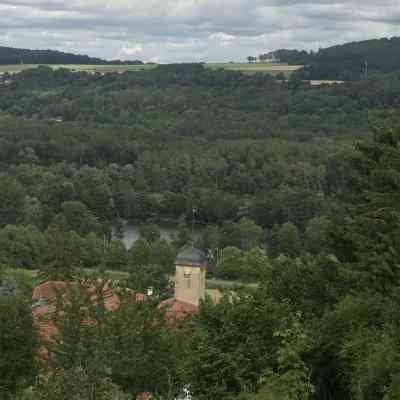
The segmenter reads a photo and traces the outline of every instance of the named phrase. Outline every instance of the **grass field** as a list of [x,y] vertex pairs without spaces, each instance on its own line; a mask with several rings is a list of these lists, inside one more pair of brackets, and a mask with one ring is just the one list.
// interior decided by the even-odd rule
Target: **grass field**
[[[280,64],[255,64],[233,63],[214,63],[210,64],[206,64],[206,67],[214,70],[223,69],[233,71],[239,71],[246,74],[265,73],[273,75],[280,73],[282,73],[288,76],[295,71],[303,67],[301,66],[292,66]],[[133,71],[131,72],[155,69],[154,68],[158,65],[152,64],[148,64],[144,65],[50,65],[48,66],[54,69],[65,68],[77,71],[95,72],[104,73],[120,73],[128,71]],[[0,65],[0,74],[5,72],[12,73],[17,73],[21,71],[38,67],[38,65]]]
[[274,64],[255,64],[233,63],[215,63],[211,64],[206,64],[207,67],[213,69],[222,69],[234,71],[239,71],[243,73],[248,74],[262,73],[274,75],[281,73],[288,77],[294,72],[302,68],[302,65],[296,65]]

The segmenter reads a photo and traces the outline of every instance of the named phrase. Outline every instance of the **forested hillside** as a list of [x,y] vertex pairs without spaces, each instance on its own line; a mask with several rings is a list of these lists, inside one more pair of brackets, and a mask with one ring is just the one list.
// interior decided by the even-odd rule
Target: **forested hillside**
[[[174,400],[189,392],[194,400],[397,400],[400,395],[399,339],[400,237],[399,201],[400,179],[400,138],[399,123],[400,99],[400,74],[395,72],[341,85],[314,87],[295,78],[286,81],[266,75],[247,75],[221,70],[213,71],[196,64],[159,66],[153,70],[103,76],[42,67],[0,79],[0,398],[8,400],[70,400],[72,392],[81,400],[108,399],[130,400],[150,391],[156,399]],[[194,244],[209,254],[208,284],[220,290],[218,303],[208,298],[191,318],[172,325],[159,302],[171,296],[171,280],[176,254],[182,246]],[[92,291],[76,290],[69,296],[58,296],[51,322],[57,329],[56,339],[50,343],[38,334],[31,310],[49,303],[37,301],[32,305],[32,286],[50,280],[79,283]],[[122,243],[124,219],[140,224],[140,237],[129,250]],[[176,235],[169,241],[162,238],[158,223],[167,220],[177,223]],[[120,296],[119,308],[109,312],[100,297],[111,290]],[[152,287],[153,295],[138,301],[136,296]],[[204,235],[192,238],[192,228],[200,226]]]
[[[126,63],[119,60],[107,61],[97,58],[90,57],[86,55],[80,55],[52,50],[34,50],[5,47],[0,46],[0,65],[31,64],[58,64],[62,65],[69,64],[80,65],[78,64],[87,65],[116,64]],[[139,61],[134,61],[130,62],[126,62],[127,64],[134,63],[142,63]]]
[[369,74],[374,74],[395,72],[400,70],[400,37],[394,37],[392,38],[377,39],[358,42],[353,42],[321,49],[316,52],[311,52],[281,49],[273,52],[274,55],[283,62],[295,65],[305,65],[305,68],[297,73],[302,79],[323,80],[357,80],[364,79],[367,66]]
[[[1,160],[3,169],[19,188],[21,202],[28,195],[41,211],[40,228],[45,229],[67,200],[82,202],[102,223],[107,224],[118,218],[145,221],[152,218],[176,220],[183,216],[190,222],[193,207],[197,208],[196,222],[204,225],[237,222],[245,215],[265,229],[277,229],[289,222],[293,223],[301,237],[313,219],[328,214],[333,201],[332,192],[346,190],[353,178],[346,172],[347,154],[355,139],[369,136],[369,118],[397,122],[396,111],[400,101],[399,95],[400,77],[395,75],[349,85],[315,88],[293,81],[283,84],[268,76],[247,76],[232,72],[206,70],[200,65],[164,66],[152,71],[101,76],[44,68],[22,72],[0,87]],[[22,217],[20,207],[15,213],[4,212],[4,223],[17,223]]]

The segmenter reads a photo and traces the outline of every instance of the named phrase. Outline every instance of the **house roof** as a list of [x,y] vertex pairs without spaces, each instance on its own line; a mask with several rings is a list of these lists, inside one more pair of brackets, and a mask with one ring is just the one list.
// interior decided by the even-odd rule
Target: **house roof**
[[193,304],[181,301],[174,298],[171,298],[164,301],[159,304],[159,308],[165,310],[165,317],[168,323],[172,324],[172,325],[176,322],[182,321],[192,316],[198,312],[199,307]]
[[[39,330],[40,336],[47,341],[52,341],[58,332],[57,328],[52,320],[51,316],[56,310],[56,303],[59,296],[68,298],[71,294],[70,291],[79,288],[84,289],[94,304],[99,300],[99,292],[93,285],[85,285],[78,283],[69,283],[61,281],[48,281],[34,288],[32,296],[33,303],[32,308],[32,314],[35,324]],[[107,281],[107,283],[101,288],[100,295],[101,299],[104,303],[105,310],[114,311],[120,307],[120,300],[118,296],[113,294]],[[136,293],[135,299],[137,302],[144,299]]]
[[207,256],[205,252],[199,249],[195,248],[191,246],[184,246],[178,254],[175,263],[177,265],[195,266],[198,267],[203,266],[207,266],[208,262]]

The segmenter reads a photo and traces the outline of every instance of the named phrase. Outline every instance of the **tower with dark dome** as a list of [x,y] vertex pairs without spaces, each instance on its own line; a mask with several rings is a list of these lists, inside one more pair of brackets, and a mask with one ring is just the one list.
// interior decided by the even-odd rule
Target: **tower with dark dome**
[[175,262],[176,267],[175,278],[175,300],[197,306],[199,305],[200,301],[205,299],[206,289],[206,273],[208,262],[207,257],[205,252],[190,246],[185,246],[179,253]]

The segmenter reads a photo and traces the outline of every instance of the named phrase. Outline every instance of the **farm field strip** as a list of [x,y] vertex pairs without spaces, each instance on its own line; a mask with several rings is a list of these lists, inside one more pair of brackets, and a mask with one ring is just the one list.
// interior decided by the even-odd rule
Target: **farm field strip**
[[[272,64],[256,64],[234,63],[211,63],[209,64],[205,64],[207,69],[208,68],[215,70],[219,69],[223,69],[231,71],[238,71],[251,74],[256,73],[265,73],[274,74],[283,73],[289,75],[293,72],[303,67],[302,66],[296,65]],[[154,69],[157,65],[155,64],[146,64],[142,65],[45,65],[53,69],[67,68],[72,70],[79,71],[106,73],[122,73],[128,71],[142,71]],[[8,72],[9,73],[17,73],[29,69],[36,68],[40,65],[30,64],[24,65],[0,65],[0,74]]]

